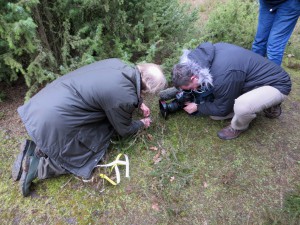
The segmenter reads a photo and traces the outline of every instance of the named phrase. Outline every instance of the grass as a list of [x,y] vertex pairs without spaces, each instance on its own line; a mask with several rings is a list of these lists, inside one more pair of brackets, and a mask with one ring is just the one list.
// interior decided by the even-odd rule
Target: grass
[[[265,118],[261,113],[252,123],[250,129],[237,139],[230,141],[222,141],[215,134],[230,121],[213,121],[206,117],[190,117],[181,111],[171,115],[167,121],[160,117],[156,98],[149,98],[145,100],[151,106],[153,123],[151,127],[129,140],[114,140],[110,147],[106,162],[113,161],[119,152],[126,153],[130,159],[130,179],[125,178],[125,170],[121,167],[121,183],[115,187],[97,178],[93,183],[85,183],[70,175],[34,182],[32,195],[26,198],[22,198],[17,182],[13,182],[10,176],[12,164],[18,152],[19,144],[24,137],[14,136],[0,128],[0,224],[123,224],[263,224],[300,224],[300,140],[300,80],[299,63],[294,58],[286,59],[284,64],[294,69],[286,68],[292,77],[293,89],[287,100],[283,104],[283,113],[278,119],[272,120]],[[216,5],[217,1],[204,2],[200,10],[204,20],[210,6]],[[5,119],[5,115],[0,113],[0,119]]]
[[292,74],[293,84],[293,91],[283,105],[283,114],[279,119],[271,120],[259,115],[252,124],[250,129],[239,138],[231,141],[222,141],[216,135],[217,131],[227,125],[228,121],[213,121],[205,117],[190,117],[181,111],[171,115],[167,121],[160,117],[156,98],[146,99],[152,107],[153,124],[149,129],[138,134],[133,140],[115,140],[111,146],[107,161],[112,161],[119,152],[125,152],[130,158],[130,179],[125,178],[125,170],[121,169],[121,183],[115,187],[98,179],[92,183],[84,183],[72,176],[66,176],[40,181],[35,181],[32,195],[24,199],[19,192],[18,185],[10,179],[10,169],[18,150],[18,146],[22,138],[0,133],[0,179],[0,224],[7,224],[299,224],[299,211],[300,181],[299,177],[300,163],[299,95],[300,75],[299,71],[287,70]]

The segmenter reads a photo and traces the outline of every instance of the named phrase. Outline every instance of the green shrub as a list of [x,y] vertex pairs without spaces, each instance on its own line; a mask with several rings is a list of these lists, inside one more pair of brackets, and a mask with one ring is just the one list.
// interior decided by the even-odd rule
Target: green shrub
[[[25,68],[23,64],[28,58],[29,55],[34,53],[35,49],[35,33],[36,25],[30,16],[30,12],[24,8],[30,7],[30,4],[27,5],[27,0],[23,7],[13,1],[7,3],[5,0],[0,0],[0,67],[0,81],[10,82],[15,81],[18,77],[18,73],[25,74]],[[34,2],[32,0],[32,5]]]
[[134,63],[141,61],[149,61],[162,64],[177,51],[177,47],[183,44],[198,31],[193,27],[197,19],[197,13],[184,4],[180,4],[177,0],[155,0],[151,1],[143,0],[104,0],[100,1],[92,0],[74,0],[50,1],[44,0],[12,1],[8,4],[5,0],[0,0],[0,38],[0,50],[5,53],[0,56],[0,80],[12,81],[17,79],[18,75],[23,75],[29,90],[27,94],[27,98],[41,86],[74,69],[101,59],[115,57]]
[[219,42],[226,42],[238,45],[250,49],[255,36],[256,31],[257,21],[258,5],[256,1],[248,1],[230,0],[225,3],[220,5],[210,14],[207,22],[205,25],[201,39],[201,41],[209,41],[214,43]]

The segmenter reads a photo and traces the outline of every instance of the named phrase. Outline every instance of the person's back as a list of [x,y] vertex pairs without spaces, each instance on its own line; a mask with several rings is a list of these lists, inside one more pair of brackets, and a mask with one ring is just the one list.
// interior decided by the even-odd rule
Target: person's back
[[[20,147],[21,153],[17,156],[12,169],[12,176],[15,181],[20,180],[20,185],[23,196],[27,196],[30,192],[30,185],[35,178],[44,179],[64,174],[71,173],[86,179],[90,178],[93,170],[105,153],[110,143],[110,138],[114,132],[123,137],[135,134],[140,129],[149,127],[151,123],[150,110],[142,101],[141,93],[155,93],[165,87],[166,80],[161,69],[158,65],[150,63],[142,63],[132,67],[119,59],[106,59],[80,68],[61,77],[45,87],[35,95],[26,103],[17,109],[31,139]],[[133,120],[132,115],[133,111],[139,107],[144,117],[139,120]]]
[[232,118],[231,125],[218,132],[218,136],[222,139],[228,140],[236,138],[244,131],[248,129],[250,123],[256,116],[258,112],[264,111],[266,116],[270,118],[277,118],[281,113],[281,109],[280,105],[291,90],[291,82],[288,74],[279,66],[259,55],[243,48],[231,44],[223,43],[212,44],[210,43],[202,43],[197,48],[190,51],[185,51],[179,63],[173,67],[172,78],[174,86],[186,90],[191,89],[195,90],[202,86],[212,85],[213,88],[212,93],[214,96],[214,100],[201,103],[186,103],[184,110],[190,114],[197,115],[208,115],[212,118],[225,119]]
[[230,98],[236,98],[241,94],[259,87],[269,85],[275,87],[285,95],[289,94],[291,87],[290,77],[282,68],[269,60],[247,49],[228,43],[218,43],[214,44],[210,43],[203,43],[189,53],[188,58],[196,63],[202,68],[208,68],[213,78],[213,85],[216,89],[221,86],[229,86],[235,83],[234,87],[237,93]]
[[247,49],[234,45],[226,43],[214,43],[215,51],[214,64],[213,62],[210,70],[212,74],[224,74],[229,73],[233,71],[240,71],[239,75],[245,76],[244,84],[242,92],[244,93],[258,87],[268,85],[272,86],[276,88],[286,95],[290,92],[291,88],[291,84],[289,75],[287,74],[285,70],[271,61]]

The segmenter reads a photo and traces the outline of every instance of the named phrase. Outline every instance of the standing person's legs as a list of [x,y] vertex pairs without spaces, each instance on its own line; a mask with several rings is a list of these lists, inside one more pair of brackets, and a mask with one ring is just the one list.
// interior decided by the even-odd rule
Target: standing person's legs
[[286,2],[282,3],[276,11],[274,19],[272,28],[269,36],[267,50],[267,58],[279,65],[281,65],[284,52],[287,43],[294,29],[300,14],[300,1],[296,0],[287,0]]
[[267,51],[267,47],[269,35],[273,24],[274,16],[275,18],[275,13],[271,13],[268,6],[261,0],[260,0],[258,21],[256,35],[254,41],[252,45],[252,51],[264,57],[266,56]]
[[273,87],[269,86],[262,86],[264,87],[257,88],[242,95],[235,100],[234,109],[234,116],[231,122],[231,127],[236,130],[246,130],[252,120],[256,117],[256,113],[260,112],[272,106],[280,104],[284,100],[285,96],[277,89]]

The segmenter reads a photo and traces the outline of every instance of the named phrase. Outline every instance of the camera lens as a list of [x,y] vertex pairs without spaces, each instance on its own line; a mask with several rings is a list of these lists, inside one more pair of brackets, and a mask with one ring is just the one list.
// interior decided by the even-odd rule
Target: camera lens
[[168,115],[168,110],[167,103],[164,101],[159,101],[159,105],[161,114],[162,115],[164,119],[166,119]]
[[167,103],[167,108],[169,112],[174,112],[180,110],[178,109],[182,109],[181,108],[177,100],[175,99],[176,100],[171,101],[173,102]]
[[182,108],[182,107],[176,99],[174,100],[169,103],[168,103],[164,101],[159,101],[159,106],[161,114],[165,120],[166,119],[167,119],[168,114],[174,112],[175,112]]

